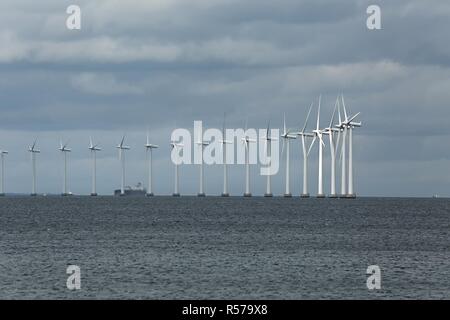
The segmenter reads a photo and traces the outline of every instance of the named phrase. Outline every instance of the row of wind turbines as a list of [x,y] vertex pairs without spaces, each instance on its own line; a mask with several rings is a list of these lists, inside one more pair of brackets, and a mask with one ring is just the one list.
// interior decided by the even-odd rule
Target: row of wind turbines
[[[306,131],[308,122],[314,103],[310,105],[304,125],[300,131],[287,129],[285,115],[283,121],[283,130],[281,137],[283,145],[282,155],[286,149],[285,157],[286,161],[285,172],[285,190],[284,197],[293,197],[290,188],[290,141],[300,137],[303,155],[303,190],[300,196],[304,198],[310,197],[308,189],[308,158],[314,145],[318,141],[318,187],[317,198],[325,198],[323,183],[323,156],[325,144],[323,135],[328,136],[331,156],[331,175],[330,198],[355,198],[356,194],[354,189],[353,170],[353,129],[361,127],[361,123],[354,120],[359,116],[360,112],[349,117],[345,104],[344,95],[339,95],[336,100],[330,122],[328,127],[320,129],[321,96],[319,95],[316,128],[310,132]],[[241,141],[245,147],[245,188],[244,197],[251,197],[250,180],[249,145],[258,141],[248,136],[244,136]],[[220,141],[222,145],[223,165],[223,189],[222,196],[229,197],[226,156],[226,144],[233,143],[224,139]],[[340,154],[339,158],[341,166],[341,190],[338,196],[336,189],[336,157],[338,150]],[[271,141],[279,139],[270,135],[270,121],[266,131],[266,135],[261,138],[265,140],[265,152],[271,155]],[[199,190],[198,196],[205,197],[204,187],[203,160],[200,165]],[[175,164],[175,184],[173,196],[180,196],[179,189],[179,164]],[[267,175],[265,197],[272,197],[271,175]],[[199,140],[194,143],[201,148],[200,154],[203,155],[203,148],[210,142]],[[175,141],[171,141],[172,148],[178,151],[185,146]],[[225,137],[225,120],[221,136]],[[335,123],[336,111],[338,115],[338,123]],[[244,128],[247,132],[247,121]]]
[[[280,137],[282,141],[282,155],[285,154],[286,165],[285,170],[285,197],[292,197],[290,189],[290,142],[300,137],[303,156],[303,189],[300,196],[304,198],[310,197],[308,186],[308,158],[316,142],[318,143],[318,183],[317,198],[325,198],[323,186],[323,156],[325,144],[323,136],[328,136],[331,159],[331,165],[330,198],[342,197],[347,198],[355,198],[353,175],[353,128],[361,127],[361,123],[354,121],[360,113],[348,117],[343,95],[339,95],[336,101],[329,125],[325,128],[320,129],[321,96],[318,101],[316,128],[310,132],[306,131],[314,103],[310,105],[304,124],[300,131],[287,129],[285,116],[283,120],[283,131]],[[244,197],[251,197],[250,182],[249,144],[258,142],[248,136],[244,136],[241,141],[245,147],[245,188]],[[92,163],[92,181],[91,196],[97,196],[97,153],[102,150],[91,138],[89,147]],[[145,147],[147,152],[148,174],[147,196],[153,196],[152,162],[153,150],[159,146],[151,143],[148,132]],[[121,141],[116,147],[119,152],[119,158],[121,162],[121,184],[120,195],[125,195],[125,152],[131,148],[125,145],[125,135]],[[28,149],[31,155],[32,173],[32,189],[31,196],[37,196],[36,155],[42,152],[37,148],[37,139]],[[233,142],[225,140],[225,122],[224,120],[223,133],[223,138],[220,142],[222,146],[223,156],[223,197],[228,197],[228,176],[226,158],[226,145]],[[67,169],[68,169],[67,156],[72,150],[68,147],[68,143],[63,144],[61,140],[59,149],[63,155],[64,168],[62,196],[71,195],[68,191]],[[9,151],[0,150],[1,163],[0,182],[0,196],[4,196],[4,183],[5,157]],[[339,196],[336,190],[336,163],[338,150],[340,154],[339,158],[341,167],[341,188]],[[205,197],[204,181],[203,158],[201,158],[199,177],[199,197]],[[270,135],[270,121],[264,137],[266,152],[271,155],[271,141],[279,139]],[[173,196],[179,197],[179,164],[174,164],[175,171],[174,176],[175,180]],[[272,197],[271,174],[267,176],[265,197]],[[209,143],[202,138],[194,143],[201,149],[200,155],[203,157],[203,150]],[[171,148],[178,151],[185,146],[181,143],[170,141]],[[335,124],[336,112],[338,116],[338,123]],[[248,127],[246,122],[245,131]]]

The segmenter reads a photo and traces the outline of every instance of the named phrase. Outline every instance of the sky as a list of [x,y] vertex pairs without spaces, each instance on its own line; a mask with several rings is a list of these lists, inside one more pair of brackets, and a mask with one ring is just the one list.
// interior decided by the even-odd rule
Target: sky
[[[27,148],[36,137],[42,153],[38,157],[38,192],[43,193],[61,193],[63,162],[58,148],[60,139],[69,141],[72,151],[69,161],[69,188],[74,194],[90,193],[90,171],[89,136],[99,143],[103,150],[98,155],[98,193],[111,194],[120,184],[120,164],[116,147],[124,133],[131,148],[126,154],[127,185],[146,181],[145,142],[148,127],[152,143],[160,145],[154,154],[154,193],[169,194],[173,192],[173,166],[170,159],[170,134],[176,128],[193,129],[193,120],[202,120],[205,127],[220,128],[226,111],[228,128],[242,128],[247,118],[249,127],[264,128],[270,118],[272,126],[281,128],[284,113],[289,127],[297,130],[303,126],[308,107],[322,94],[321,126],[328,125],[337,94],[344,93],[349,113],[361,112],[359,119],[363,125],[354,135],[355,190],[360,196],[450,196],[450,128],[448,124],[450,93],[450,2],[446,0],[425,1],[419,0],[377,1],[350,0],[344,1],[304,0],[155,0],[39,1],[1,0],[0,7],[0,148],[9,151],[5,165],[5,187],[7,192],[27,193],[31,192],[31,163]],[[302,164],[300,139],[291,144],[292,194],[301,194]],[[180,192],[194,195],[198,190],[198,166],[185,165],[180,168]],[[222,167],[209,166],[204,169],[206,194],[220,194],[222,186]],[[229,168],[230,193],[238,196],[244,192],[244,165],[234,165]],[[372,4],[380,5],[382,30],[367,30],[367,7]],[[66,9],[71,3],[81,7],[81,30],[68,30]],[[315,195],[317,188],[317,147],[310,157],[310,193]],[[252,193],[264,194],[265,177],[260,176],[258,166],[252,166]],[[284,166],[273,180],[273,192],[280,195],[284,192]],[[329,194],[330,184],[329,144],[325,148],[325,191]],[[314,113],[308,129],[313,130]]]

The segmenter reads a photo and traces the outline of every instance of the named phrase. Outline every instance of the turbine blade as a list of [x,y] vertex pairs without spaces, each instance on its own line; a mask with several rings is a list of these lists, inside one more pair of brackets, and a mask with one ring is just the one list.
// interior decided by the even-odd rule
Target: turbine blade
[[283,135],[287,134],[286,133],[286,119],[285,114],[284,112],[283,125]]
[[125,135],[123,135],[120,145],[120,147],[122,147],[124,143],[125,137]]
[[226,112],[224,112],[223,123],[222,131],[223,139],[224,141],[225,139],[225,134],[226,118]]
[[335,146],[334,152],[336,153],[339,148],[341,137],[341,130],[339,130],[338,133]]
[[348,117],[347,113],[344,99],[344,95],[343,94],[341,95],[343,107],[344,112],[345,122],[348,122]]
[[361,112],[358,112],[358,113],[351,117],[348,121],[349,122],[353,121]]
[[313,102],[312,102],[308,111],[307,115],[303,128],[301,132],[304,133],[304,132],[306,128],[309,117],[313,106]]
[[332,115],[330,123],[329,128],[333,128],[332,127],[334,120],[335,115],[338,103],[338,99],[337,97],[336,101]]
[[309,155],[315,142],[317,137],[315,135],[310,145],[308,150],[307,155]]
[[321,94],[319,97],[318,111],[317,122],[316,126],[316,130],[319,130],[320,124],[320,116],[321,100]]
[[339,125],[343,124],[342,123],[341,112],[341,107],[338,99],[338,115]]

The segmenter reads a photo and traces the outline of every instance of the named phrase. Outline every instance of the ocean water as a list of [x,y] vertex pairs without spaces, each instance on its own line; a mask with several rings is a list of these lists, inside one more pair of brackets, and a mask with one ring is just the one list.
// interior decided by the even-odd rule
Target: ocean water
[[[450,299],[450,199],[405,199],[359,198],[355,200],[329,199],[212,197],[150,198],[102,197],[38,198],[0,198],[0,299],[263,299],[411,299]],[[71,291],[66,288],[66,269],[71,263],[81,267],[81,290]],[[378,265],[381,269],[381,289],[369,291],[366,286],[368,265]]]

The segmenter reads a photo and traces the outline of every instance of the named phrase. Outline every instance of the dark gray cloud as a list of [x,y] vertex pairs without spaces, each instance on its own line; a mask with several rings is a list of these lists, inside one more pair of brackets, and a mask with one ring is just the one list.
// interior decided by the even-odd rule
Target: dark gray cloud
[[[144,181],[142,142],[147,126],[151,127],[152,136],[162,147],[156,155],[161,192],[169,193],[171,189],[171,171],[168,142],[171,130],[176,126],[192,127],[193,120],[202,119],[206,126],[219,127],[226,110],[230,127],[242,126],[247,116],[251,126],[264,127],[269,118],[274,125],[281,126],[282,113],[287,113],[290,127],[301,127],[308,105],[323,93],[323,123],[328,123],[336,94],[346,93],[348,107],[353,112],[361,111],[364,124],[355,137],[359,193],[371,195],[428,195],[442,192],[450,182],[450,175],[442,174],[450,165],[450,153],[445,146],[450,130],[447,124],[450,78],[450,47],[447,34],[450,26],[450,4],[444,0],[431,3],[419,0],[377,1],[382,9],[382,31],[370,31],[365,27],[366,9],[372,1],[297,1],[239,0],[77,1],[82,9],[82,31],[68,31],[65,27],[66,7],[74,1],[21,1],[3,0],[0,5],[0,72],[1,130],[0,147],[10,149],[9,187],[13,191],[27,191],[29,163],[26,147],[35,136],[40,136],[40,142],[48,151],[42,154],[42,185],[46,192],[58,191],[60,176],[52,168],[60,166],[57,146],[60,136],[70,136],[74,146],[72,175],[74,191],[87,193],[89,188],[86,142],[91,134],[105,143],[100,187],[106,193],[118,180],[113,176],[118,164],[114,147],[123,132],[127,132],[134,147],[130,155],[129,181]],[[196,193],[196,168],[185,167],[183,184],[186,191]],[[217,168],[207,168],[210,192],[220,193],[220,172]],[[297,143],[292,155],[296,159],[294,192],[300,193],[300,149]],[[235,193],[241,193],[241,167],[235,167],[231,172]],[[283,180],[281,174],[274,179],[280,194]],[[262,194],[262,189],[255,169],[255,188]],[[311,171],[312,188],[316,169],[313,164]]]

